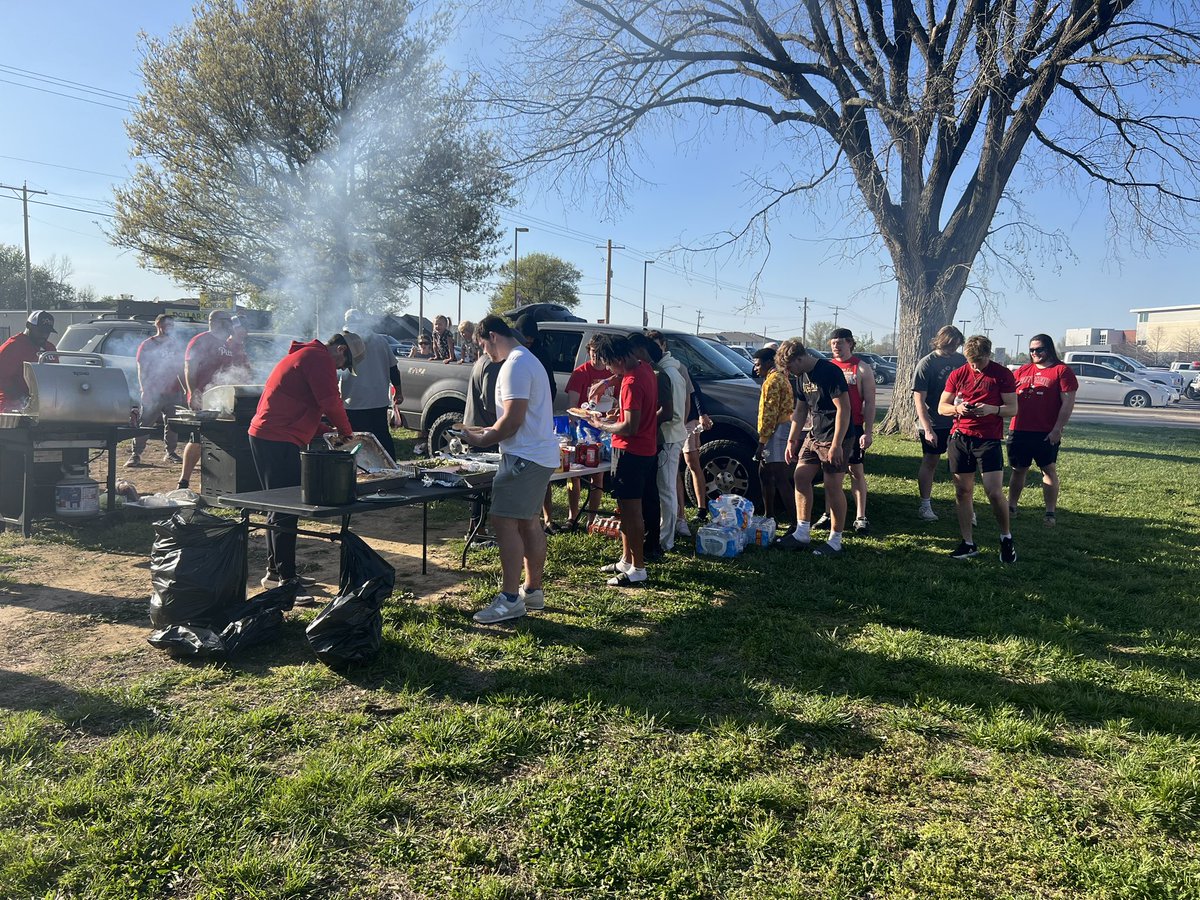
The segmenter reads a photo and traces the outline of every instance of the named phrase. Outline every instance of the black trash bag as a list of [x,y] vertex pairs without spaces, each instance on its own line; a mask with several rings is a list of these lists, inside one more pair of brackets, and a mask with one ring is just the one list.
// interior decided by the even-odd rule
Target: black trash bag
[[170,518],[153,523],[156,536],[151,552],[151,573],[153,592],[150,603],[151,623],[159,628],[175,624],[201,626],[219,631],[238,615],[236,608],[246,602],[245,549],[245,524],[213,516],[193,508],[176,512]]
[[280,635],[284,621],[283,612],[278,608],[269,608],[231,622],[220,634],[226,653],[231,655],[253,646],[274,640]]
[[148,638],[148,642],[157,649],[165,650],[177,657],[200,657],[225,655],[226,649],[225,643],[220,635],[208,628],[181,624],[170,626],[152,633]]
[[346,531],[342,539],[339,596],[307,627],[306,634],[317,657],[326,664],[334,667],[370,659],[382,644],[382,605],[391,596],[395,582],[395,569],[356,535]]

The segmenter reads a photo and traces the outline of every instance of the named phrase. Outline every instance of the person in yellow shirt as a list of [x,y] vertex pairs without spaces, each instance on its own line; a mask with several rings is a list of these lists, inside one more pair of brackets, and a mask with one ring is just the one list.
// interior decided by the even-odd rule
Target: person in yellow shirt
[[[764,348],[754,354],[755,376],[762,381],[758,415],[758,448],[756,453],[762,490],[764,516],[773,517],[779,512],[787,511],[791,504],[792,480],[791,467],[784,458],[795,399],[788,376],[775,366],[775,348]],[[782,499],[782,503],[777,506],[777,499]]]

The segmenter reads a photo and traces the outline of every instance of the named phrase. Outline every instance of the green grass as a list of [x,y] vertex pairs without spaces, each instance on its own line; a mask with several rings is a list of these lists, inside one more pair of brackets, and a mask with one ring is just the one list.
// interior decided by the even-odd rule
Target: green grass
[[[473,555],[458,600],[418,605],[398,594],[386,610],[384,649],[372,663],[338,674],[313,661],[303,642],[303,619],[289,620],[282,640],[226,665],[178,665],[100,685],[55,676],[55,690],[7,703],[0,671],[0,897],[374,898],[700,897],[1200,897],[1200,541],[1200,432],[1161,430],[1144,437],[1129,430],[1081,426],[1072,428],[1060,464],[1064,487],[1057,529],[1042,528],[1038,486],[1031,483],[1015,526],[1020,562],[1003,568],[987,510],[979,505],[981,558],[958,564],[945,556],[957,541],[944,471],[934,496],[941,522],[915,520],[915,445],[881,438],[869,463],[873,537],[851,540],[838,561],[758,551],[729,562],[673,553],[645,592],[606,589],[595,567],[612,556],[613,541],[579,533],[552,538],[546,612],[505,627],[474,627],[468,612],[493,592],[499,565],[494,550]],[[9,580],[19,579],[20,562],[5,543]]]

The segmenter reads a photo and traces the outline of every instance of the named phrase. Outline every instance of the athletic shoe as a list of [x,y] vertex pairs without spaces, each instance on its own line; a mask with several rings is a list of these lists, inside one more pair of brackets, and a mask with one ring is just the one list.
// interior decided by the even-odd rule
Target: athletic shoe
[[815,522],[813,524],[812,528],[824,528],[829,526],[831,521],[828,513],[826,512]]
[[864,517],[859,517],[854,521],[853,528],[857,535],[865,535],[869,534],[870,529],[868,520]]
[[1056,524],[1056,515],[1055,511],[1047,510],[1044,514],[1043,524],[1047,527],[1054,527]]
[[979,551],[977,546],[973,543],[969,543],[965,541],[961,541],[957,548],[950,554],[953,559],[967,559],[978,555]]
[[413,446],[413,452],[415,457],[419,458],[424,456],[426,452],[426,446],[422,443],[418,443]]
[[917,517],[924,521],[937,521],[939,518],[937,514],[933,510],[931,506],[921,505],[918,510]]
[[541,588],[527,591],[522,585],[519,589],[519,596],[525,606],[526,610],[537,611],[542,611],[545,607],[544,591]]
[[132,468],[145,467],[139,455],[133,455],[124,465],[125,468]]
[[682,518],[678,518],[676,524],[675,532],[677,536],[688,537],[692,536],[692,533],[686,520]]
[[972,510],[972,517],[971,519],[973,527],[978,525],[976,513]]
[[645,569],[641,568],[617,573],[614,577],[607,580],[606,584],[611,587],[631,587],[644,585],[648,580],[648,575]]
[[[281,586],[284,582],[277,574],[268,572],[260,581],[261,586],[265,589],[270,589]],[[292,579],[296,581],[300,587],[311,587],[317,583],[316,579],[307,577],[297,576]]]
[[182,463],[182,457],[177,452],[169,451],[164,454],[163,461],[173,463]]
[[1001,539],[1000,557],[1003,563],[1014,563],[1017,559],[1017,553],[1013,538],[1009,537]]
[[473,621],[482,624],[493,624],[518,618],[526,614],[526,606],[520,596],[515,600],[509,600],[503,592],[498,592],[491,604],[473,615]]

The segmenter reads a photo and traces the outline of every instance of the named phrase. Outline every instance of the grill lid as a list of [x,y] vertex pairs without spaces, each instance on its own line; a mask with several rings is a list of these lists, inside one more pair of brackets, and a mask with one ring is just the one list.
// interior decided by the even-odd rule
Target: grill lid
[[70,361],[65,355],[62,362],[24,363],[25,380],[30,392],[30,401],[25,411],[38,419],[39,424],[56,423],[117,425],[129,423],[131,410],[129,385],[124,373],[119,368],[91,365],[91,360]]

